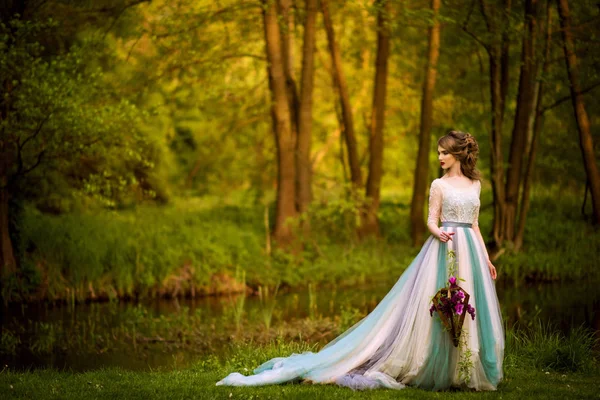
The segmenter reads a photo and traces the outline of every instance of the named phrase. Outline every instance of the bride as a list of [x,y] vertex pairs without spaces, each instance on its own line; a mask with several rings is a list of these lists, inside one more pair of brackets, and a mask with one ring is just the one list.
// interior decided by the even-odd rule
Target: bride
[[[499,305],[493,279],[496,279],[496,269],[490,261],[478,224],[481,185],[479,172],[475,169],[479,146],[471,134],[456,131],[451,131],[438,140],[438,158],[445,175],[431,183],[427,225],[432,235],[427,240],[418,254],[392,288],[372,312],[345,332],[333,340],[317,353],[309,352],[272,359],[259,366],[250,377],[233,372],[216,385],[243,386],[267,385],[299,380],[315,383],[334,383],[356,389],[390,388],[401,389],[408,385],[433,390],[464,386],[478,390],[495,390],[503,377],[504,334]],[[456,347],[437,314],[430,315],[431,299],[448,280],[448,253],[451,249],[455,255],[456,276],[463,281],[459,284],[470,296],[470,303],[476,310],[476,318],[465,318],[461,336],[463,345]]]

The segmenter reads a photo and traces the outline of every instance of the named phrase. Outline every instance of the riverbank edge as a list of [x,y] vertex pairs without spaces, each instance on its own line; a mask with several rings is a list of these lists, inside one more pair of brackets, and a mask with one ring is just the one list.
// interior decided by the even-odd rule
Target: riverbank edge
[[[302,252],[290,255],[274,246],[270,252],[264,248],[265,231],[257,219],[257,211],[251,208],[233,207],[218,209],[190,209],[145,207],[129,211],[70,214],[55,216],[43,214],[29,207],[25,209],[18,244],[20,264],[19,274],[2,283],[3,302],[52,302],[75,303],[114,300],[131,300],[165,298],[190,298],[241,293],[256,293],[261,286],[273,288],[280,284],[280,290],[303,288],[310,284],[322,287],[354,287],[376,283],[393,283],[409,265],[420,250],[410,245],[407,209],[388,205],[381,219],[383,240],[357,241],[349,237],[346,228],[329,220],[313,220],[314,235],[302,240]],[[523,251],[516,253],[508,251],[495,261],[500,279],[511,284],[561,282],[600,281],[600,270],[596,267],[600,259],[600,234],[583,220],[565,218],[541,229],[535,229],[545,223],[551,215],[539,207],[532,213]],[[484,232],[490,231],[492,214],[488,210],[481,213],[480,224]],[[559,208],[573,209],[561,203]]]
[[[214,275],[209,279],[216,284],[212,286],[201,285],[195,286],[192,281],[189,288],[184,289],[168,287],[158,287],[149,293],[142,294],[137,292],[131,293],[121,293],[111,286],[107,289],[94,289],[91,284],[83,291],[78,291],[65,286],[65,292],[63,296],[48,297],[39,293],[44,293],[43,289],[31,294],[26,294],[16,300],[4,302],[6,306],[13,306],[19,304],[27,304],[46,303],[55,306],[80,304],[103,303],[114,301],[135,303],[146,300],[169,299],[184,299],[219,298],[233,295],[258,296],[260,287],[268,287],[273,286],[266,283],[264,285],[252,286],[237,280],[229,274],[220,273]],[[392,280],[386,281],[378,280],[376,281],[348,282],[333,283],[328,281],[309,282],[312,285],[324,289],[360,289],[377,286],[391,286],[396,282]],[[506,285],[513,285],[524,286],[537,284],[574,283],[581,282],[577,280],[562,281],[558,280],[537,280],[529,279],[524,282],[515,281],[507,277],[501,278],[496,282]],[[306,285],[291,285],[284,283],[278,285],[278,294],[298,293],[306,289]],[[399,279],[403,271],[398,274]]]

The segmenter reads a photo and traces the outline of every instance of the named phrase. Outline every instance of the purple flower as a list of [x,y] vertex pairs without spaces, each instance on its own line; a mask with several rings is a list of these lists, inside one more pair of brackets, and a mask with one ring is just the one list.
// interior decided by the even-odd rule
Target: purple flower
[[448,281],[451,285],[451,286],[455,286],[456,284],[456,277],[452,276],[451,276]]
[[456,313],[460,315],[463,314],[464,308],[463,310],[464,305],[461,303],[459,303],[455,305],[455,309]]
[[458,292],[454,293],[451,299],[451,300],[453,304],[462,303],[464,298],[464,294],[463,296],[461,292]]
[[435,313],[436,308],[435,303],[434,306],[433,304],[429,310],[430,314],[430,316],[433,316],[434,311]]
[[474,307],[472,307],[469,303],[467,306],[467,311],[471,316],[473,321],[475,318],[475,311]]

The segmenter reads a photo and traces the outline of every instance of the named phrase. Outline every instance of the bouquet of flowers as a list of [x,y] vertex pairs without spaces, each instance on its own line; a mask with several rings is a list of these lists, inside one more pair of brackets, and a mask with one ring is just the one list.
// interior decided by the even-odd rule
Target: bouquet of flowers
[[466,312],[470,314],[472,319],[475,320],[475,308],[469,304],[470,295],[456,283],[458,279],[454,276],[450,276],[446,285],[438,291],[432,299],[432,305],[429,311],[432,318],[435,311],[437,312],[444,326],[451,336],[454,346],[458,348],[463,325]]

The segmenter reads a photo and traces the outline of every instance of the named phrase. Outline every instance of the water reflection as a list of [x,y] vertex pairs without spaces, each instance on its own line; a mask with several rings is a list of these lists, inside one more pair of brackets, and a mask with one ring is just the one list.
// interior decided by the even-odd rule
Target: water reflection
[[[114,366],[137,370],[182,368],[209,353],[224,353],[233,337],[282,330],[281,326],[288,324],[287,329],[296,330],[307,340],[329,340],[337,334],[338,330],[371,311],[390,289],[390,285],[358,288],[325,288],[309,287],[306,291],[286,293],[265,288],[261,289],[262,296],[230,296],[177,300],[154,300],[136,304],[128,302],[95,303],[72,306],[25,305],[3,310],[4,316],[1,362],[13,368],[50,367],[78,371]],[[498,284],[497,291],[507,326],[529,326],[538,318],[553,325],[564,333],[579,325],[593,329],[600,338],[600,292],[595,284],[587,283],[549,284],[514,287]],[[307,326],[326,333],[311,337],[304,332]],[[15,353],[10,355],[11,340],[22,343],[14,345]]]

